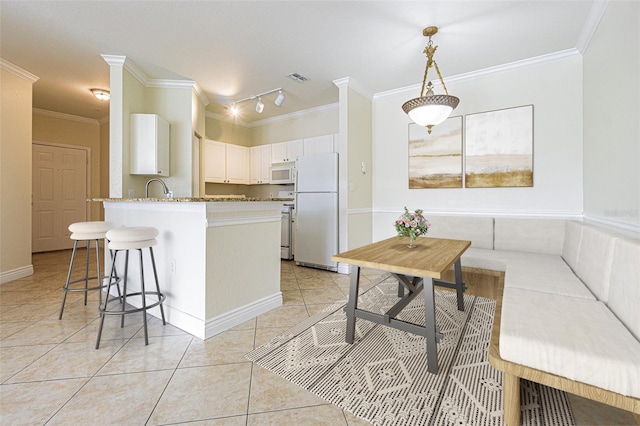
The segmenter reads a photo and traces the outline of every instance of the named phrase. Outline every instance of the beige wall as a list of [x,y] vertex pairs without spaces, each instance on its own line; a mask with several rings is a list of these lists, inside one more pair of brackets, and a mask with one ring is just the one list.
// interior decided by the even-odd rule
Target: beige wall
[[[68,118],[49,115],[45,112],[35,111],[33,115],[33,140],[47,144],[76,146],[89,148],[90,163],[88,197],[94,198],[101,196],[101,178],[102,152],[100,132],[100,126],[97,121],[81,118],[76,119],[70,116]],[[102,215],[102,206],[98,203],[88,203],[89,220],[98,220]]]
[[339,121],[339,110],[337,105],[315,110],[302,111],[302,113],[293,115],[281,120],[265,120],[264,124],[253,127],[252,146],[274,143],[304,138],[338,133]]
[[211,140],[244,146],[252,146],[252,129],[247,127],[217,119],[212,117],[205,117],[205,138]]
[[594,35],[591,40],[584,55],[584,82],[583,86],[584,106],[584,218],[635,231],[635,235],[640,238],[640,28],[640,2],[616,2],[610,1]]
[[1,195],[0,200],[0,282],[10,281],[33,273],[31,258],[31,242],[32,226],[31,219],[32,169],[32,83],[34,81],[4,69],[4,60],[0,72],[0,191]]

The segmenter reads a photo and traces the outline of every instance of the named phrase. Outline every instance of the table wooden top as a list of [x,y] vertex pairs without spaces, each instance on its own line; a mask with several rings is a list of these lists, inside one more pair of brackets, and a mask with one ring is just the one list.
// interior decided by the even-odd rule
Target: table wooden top
[[471,241],[422,237],[418,237],[415,241],[416,248],[408,248],[409,238],[392,237],[388,239],[370,244],[332,256],[333,261],[408,275],[441,279],[444,272],[449,269],[471,244]]

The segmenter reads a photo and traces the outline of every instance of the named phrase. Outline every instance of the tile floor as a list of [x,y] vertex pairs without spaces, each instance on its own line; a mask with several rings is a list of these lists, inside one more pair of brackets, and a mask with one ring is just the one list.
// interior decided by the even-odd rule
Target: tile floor
[[[126,425],[163,425],[174,424],[233,425],[365,425],[363,421],[253,364],[243,355],[333,302],[346,298],[349,276],[296,266],[291,262],[282,262],[281,287],[285,299],[282,307],[204,341],[153,318],[149,322],[149,346],[144,345],[141,319],[128,315],[125,328],[119,328],[117,317],[107,318],[100,349],[94,349],[98,326],[97,293],[93,291],[85,308],[80,294],[70,294],[62,321],[57,319],[71,251],[60,251],[33,255],[35,275],[0,285],[0,425]],[[631,414],[577,398],[571,398],[579,425],[635,424]],[[362,275],[366,281],[376,280],[377,271],[367,270]]]

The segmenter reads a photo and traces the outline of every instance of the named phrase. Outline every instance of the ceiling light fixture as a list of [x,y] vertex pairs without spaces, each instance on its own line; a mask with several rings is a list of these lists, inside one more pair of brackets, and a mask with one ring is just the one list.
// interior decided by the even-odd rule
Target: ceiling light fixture
[[102,101],[106,101],[110,99],[110,92],[107,90],[92,88],[94,89],[89,89],[92,93],[97,99]]
[[232,115],[236,116],[239,112],[237,105],[241,103],[246,101],[258,99],[255,109],[257,113],[262,113],[264,109],[264,103],[261,98],[266,95],[278,92],[278,95],[275,100],[274,104],[279,107],[282,105],[285,100],[285,95],[282,88],[278,88],[271,90],[247,97],[233,102],[229,110]]
[[281,106],[285,99],[285,96],[281,89],[280,91],[279,89],[279,93],[274,102],[274,103],[277,107],[281,107]]
[[[420,125],[427,127],[429,133],[431,133],[432,127],[441,123],[446,120],[457,106],[459,102],[459,98],[449,95],[438,66],[433,57],[438,46],[434,46],[431,37],[437,33],[438,28],[434,26],[429,26],[423,30],[423,35],[430,38],[424,52],[428,58],[423,80],[420,97],[409,100],[402,105],[402,109],[407,113],[411,120]],[[435,95],[433,89],[433,85],[431,81],[427,81],[428,72],[430,67],[434,67],[445,93],[444,95]]]

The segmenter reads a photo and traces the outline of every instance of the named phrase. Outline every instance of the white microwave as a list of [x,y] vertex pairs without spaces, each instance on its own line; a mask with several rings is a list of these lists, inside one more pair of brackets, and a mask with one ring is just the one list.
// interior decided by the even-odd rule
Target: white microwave
[[270,184],[291,184],[295,183],[295,162],[287,162],[283,163],[272,163],[270,171]]

